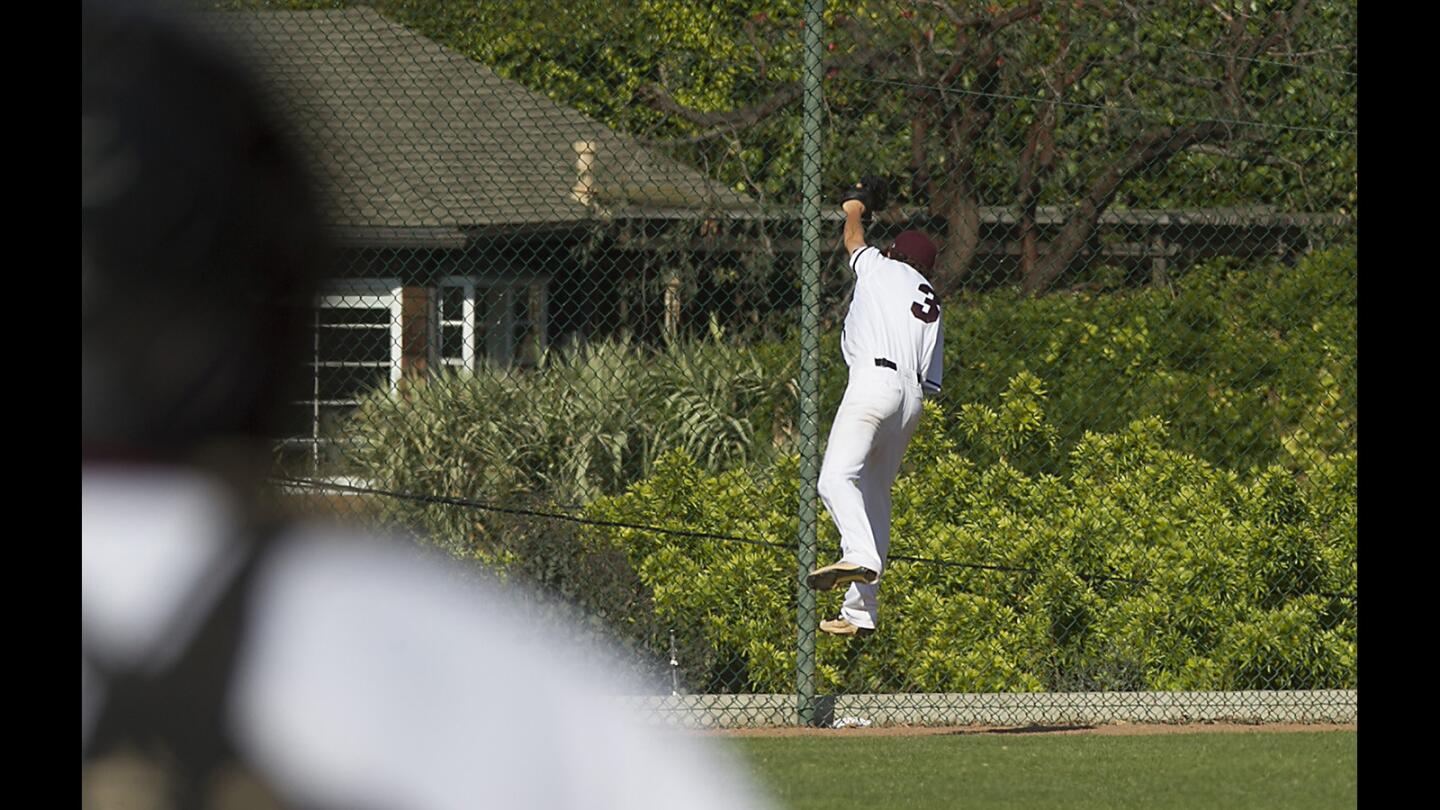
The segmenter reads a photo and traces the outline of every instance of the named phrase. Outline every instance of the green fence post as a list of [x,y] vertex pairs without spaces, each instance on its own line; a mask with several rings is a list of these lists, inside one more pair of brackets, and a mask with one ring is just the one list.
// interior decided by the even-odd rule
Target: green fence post
[[815,721],[815,651],[816,635],[815,596],[803,581],[816,562],[817,481],[819,462],[818,422],[818,386],[820,253],[821,73],[824,0],[807,0],[805,14],[803,123],[801,284],[802,288],[799,428],[801,441],[797,600],[797,659],[796,678],[798,722],[809,726]]

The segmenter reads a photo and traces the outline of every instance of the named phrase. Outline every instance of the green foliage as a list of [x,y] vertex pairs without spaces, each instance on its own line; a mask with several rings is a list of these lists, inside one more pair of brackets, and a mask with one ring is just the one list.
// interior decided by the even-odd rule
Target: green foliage
[[[1354,688],[1355,682],[1356,457],[1353,451],[1318,457],[1298,475],[1277,466],[1242,476],[1175,449],[1172,431],[1158,418],[1137,419],[1110,433],[1089,433],[1065,447],[1069,470],[1063,477],[1017,470],[1005,454],[1054,440],[1047,397],[1033,375],[1014,377],[997,408],[974,403],[948,413],[929,401],[908,464],[894,490],[893,553],[972,564],[968,567],[894,561],[882,578],[881,629],[857,655],[853,641],[820,638],[817,669],[821,691],[997,691],[1183,689]],[[686,661],[692,688],[787,691],[793,680],[794,557],[786,551],[708,539],[680,538],[626,529],[590,528],[585,531],[592,548],[623,550],[653,596],[656,612],[703,657]],[[658,459],[653,476],[586,509],[590,518],[731,534],[774,543],[793,543],[798,463],[792,455],[750,468],[711,475],[682,450]],[[955,435],[975,436],[987,459],[979,462],[956,451]],[[837,546],[833,525],[822,517],[822,547]],[[838,611],[839,593],[820,599],[822,616]]]
[[[964,58],[977,30],[958,26],[941,4],[880,0],[826,2],[824,27],[826,120],[825,188],[874,171],[908,177],[917,121],[928,120],[927,172],[943,185],[955,180],[956,160],[942,141],[947,121],[983,99],[994,104],[994,122],[974,146],[979,159],[973,180],[984,204],[1013,204],[1018,162],[1035,120],[1051,101],[1061,101],[1054,128],[1054,170],[1044,183],[1040,204],[1069,204],[1147,131],[1217,118],[1241,124],[1232,143],[1187,150],[1130,179],[1114,201],[1121,208],[1275,204],[1293,210],[1354,212],[1356,205],[1356,3],[1352,0],[1312,3],[1280,54],[1265,49],[1252,59],[1226,60],[1236,33],[1260,41],[1290,4],[1261,2],[1241,14],[1241,30],[1206,4],[1138,3],[1123,14],[1107,3],[1058,2],[999,31],[999,87],[985,83],[982,63]],[[763,201],[800,194],[801,115],[795,99],[766,115],[743,115],[799,82],[803,63],[803,4],[795,0],[759,3],[752,0],[579,0],[561,5],[537,0],[479,3],[468,0],[380,0],[371,4],[385,16],[615,128],[653,140],[675,139],[675,155]],[[218,0],[212,5],[230,9],[332,8],[355,4],[335,0]],[[648,95],[657,87],[695,115],[740,112],[733,126],[710,126],[660,108]],[[1015,4],[953,4],[959,15],[1002,14]],[[1091,67],[1057,97],[1053,79],[1086,63]],[[1232,93],[1220,91],[1236,67],[1242,72]],[[942,88],[936,77],[954,75]]]
[[[1243,470],[1277,464],[1296,471],[1328,455],[1355,451],[1357,444],[1357,255],[1354,245],[1310,254],[1291,267],[1279,262],[1238,266],[1216,261],[1196,268],[1179,279],[1173,290],[1150,289],[1125,293],[1055,295],[1037,299],[1006,291],[964,296],[946,303],[945,320],[948,363],[945,398],[947,407],[994,400],[1023,371],[1049,392],[1052,426],[1057,436],[1071,441],[1087,430],[1113,432],[1140,416],[1159,415],[1166,419],[1178,448],[1225,467]],[[1064,473],[1069,462],[1052,454],[1031,453],[1016,461],[1028,472]],[[959,446],[977,457],[990,450],[965,433]]]
[[[379,389],[364,400],[343,432],[350,468],[378,489],[472,500],[508,509],[553,512],[618,491],[652,473],[656,458],[667,452],[686,452],[708,473],[769,458],[775,441],[789,435],[795,406],[794,356],[760,353],[725,342],[717,331],[708,341],[676,343],[658,351],[622,342],[599,343],[549,355],[533,371],[484,365],[474,373],[446,373],[408,380],[399,393]],[[653,655],[668,650],[668,628],[628,557],[617,550],[582,545],[573,523],[452,505],[386,500],[384,519],[422,532],[433,542],[460,558],[478,561],[500,576],[513,576],[576,604],[589,620],[634,648]],[[686,637],[679,652],[689,659],[697,656]]]
[[[970,459],[987,462],[1003,457],[1025,473],[1063,475],[1070,469],[1070,457],[1053,451],[1058,443],[1074,443],[1088,431],[1115,433],[1142,416],[1163,417],[1176,448],[1226,468],[1246,473],[1277,464],[1292,472],[1358,448],[1358,254],[1354,244],[1308,254],[1292,266],[1279,262],[1209,262],[1180,276],[1172,288],[1066,294],[1032,298],[1010,290],[962,294],[945,301],[946,366],[941,404],[956,416],[951,443]],[[822,338],[821,415],[832,417],[845,388],[847,368],[838,361],[838,330]],[[1048,419],[1042,427],[1017,406],[1015,387],[1046,394]],[[1001,422],[1032,427],[1011,433],[1015,446],[997,446],[994,432]]]
[[[593,549],[623,548],[652,596],[658,616],[703,657],[704,665],[687,667],[690,678],[708,691],[751,691],[764,685],[793,680],[794,657],[793,630],[795,573],[787,555],[762,546],[662,536],[652,532],[618,528],[602,534],[586,533]],[[775,543],[794,537],[797,527],[794,506],[798,468],[794,456],[781,456],[771,465],[710,475],[681,449],[659,458],[652,476],[633,486],[625,496],[601,499],[586,509],[587,517],[696,532],[725,533]]]
[[[657,456],[681,447],[712,471],[765,458],[773,449],[773,435],[786,435],[795,397],[792,358],[773,356],[765,359],[750,349],[728,344],[717,333],[705,342],[678,342],[658,351],[624,342],[597,343],[547,355],[536,370],[484,365],[473,373],[443,373],[407,380],[399,392],[377,390],[363,401],[345,430],[347,460],[357,474],[387,490],[441,495],[509,506],[583,503],[617,491],[649,473]],[[487,515],[442,504],[396,506],[395,518],[424,529],[434,541],[458,553],[497,552],[501,541]]]
[[[1024,573],[897,562],[885,575],[883,628],[857,657],[848,643],[822,637],[818,670],[827,689],[1187,689],[1354,685],[1357,528],[1355,250],[1314,253],[1294,267],[1208,265],[1180,278],[1173,291],[1024,298],[1002,291],[947,306],[947,396],[929,403],[894,494],[894,553],[1039,572]],[[347,433],[360,473],[383,488],[457,496],[516,506],[585,503],[590,518],[794,543],[798,462],[792,453],[795,350],[786,342],[739,348],[715,331],[708,340],[654,349],[612,342],[548,356],[538,370],[498,369],[408,381],[400,396],[380,391],[366,401]],[[511,519],[442,505],[402,506],[395,514],[450,548],[571,595],[638,647],[661,653],[675,628],[690,689],[784,691],[793,678],[794,560],[785,550],[618,528],[574,534],[545,521]],[[844,365],[827,369],[827,417],[844,386]],[[832,522],[820,520],[822,548],[839,546]]]

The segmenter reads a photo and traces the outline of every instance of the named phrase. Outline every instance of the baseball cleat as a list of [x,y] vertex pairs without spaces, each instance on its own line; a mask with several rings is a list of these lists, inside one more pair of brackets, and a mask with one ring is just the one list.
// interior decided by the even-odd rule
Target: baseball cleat
[[854,625],[845,618],[841,617],[833,620],[822,621],[818,627],[821,631],[831,635],[842,636],[861,637],[866,636],[874,632],[874,628],[865,628]]
[[878,573],[867,568],[842,561],[813,570],[807,575],[806,582],[809,587],[816,590],[829,590],[841,585],[857,582],[872,584],[878,580]]

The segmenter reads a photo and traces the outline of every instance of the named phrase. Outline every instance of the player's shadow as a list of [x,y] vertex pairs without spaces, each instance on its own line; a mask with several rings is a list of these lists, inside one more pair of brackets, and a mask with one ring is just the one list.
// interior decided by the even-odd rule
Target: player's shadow
[[814,699],[814,709],[811,722],[811,726],[822,728],[830,728],[834,726],[836,695],[816,695]]
[[[863,679],[863,675],[858,670],[860,658],[867,643],[867,639],[848,639],[844,647],[844,654],[839,667],[842,676],[838,693],[842,695],[867,692]],[[833,726],[835,718],[835,707],[837,695],[815,695],[812,725],[828,728]]]

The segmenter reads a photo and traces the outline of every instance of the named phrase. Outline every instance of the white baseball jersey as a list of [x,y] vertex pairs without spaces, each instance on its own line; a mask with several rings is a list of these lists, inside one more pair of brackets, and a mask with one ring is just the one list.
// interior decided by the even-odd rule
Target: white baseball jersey
[[877,358],[893,362],[901,372],[918,375],[927,394],[939,392],[942,380],[943,332],[940,308],[935,292],[925,277],[909,264],[884,257],[876,247],[866,245],[856,250],[850,257],[850,264],[856,275],[854,293],[842,332],[842,350],[847,366],[872,366]]

